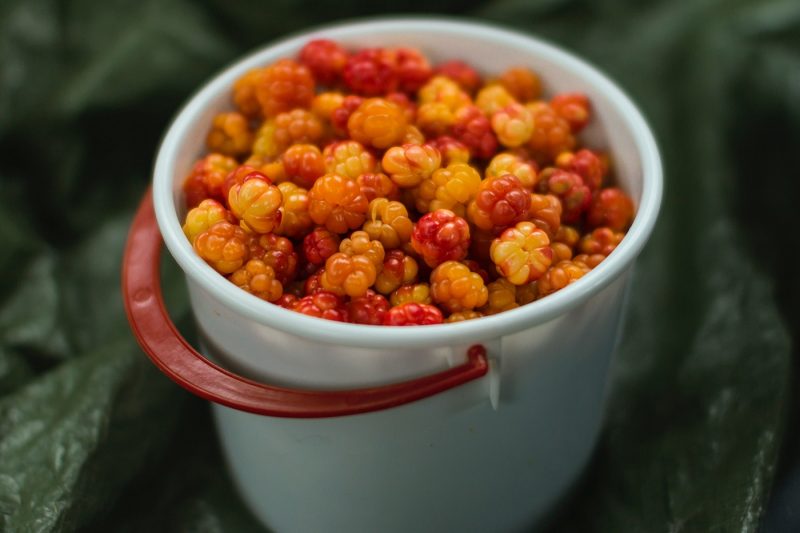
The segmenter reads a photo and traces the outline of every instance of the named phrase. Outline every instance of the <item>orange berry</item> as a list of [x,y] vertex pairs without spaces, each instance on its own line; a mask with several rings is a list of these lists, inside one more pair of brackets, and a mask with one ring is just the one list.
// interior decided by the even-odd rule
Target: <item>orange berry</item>
[[184,182],[183,187],[187,208],[195,207],[207,198],[215,199],[224,203],[226,199],[222,192],[222,187],[228,174],[237,168],[238,164],[235,159],[216,153],[212,153],[197,161]]
[[442,102],[428,102],[420,105],[417,111],[416,118],[416,124],[423,133],[429,136],[440,136],[448,134],[452,129],[455,122],[455,112]]
[[589,227],[597,227],[606,226],[616,231],[626,230],[633,220],[634,212],[633,202],[627,194],[619,188],[605,188],[595,195],[588,211],[586,220]]
[[347,122],[347,128],[351,138],[363,144],[380,149],[384,149],[394,145],[401,141],[405,134],[408,123],[403,109],[395,103],[383,98],[370,98],[363,101],[359,106],[350,116]]
[[528,102],[539,97],[541,93],[541,82],[539,76],[531,70],[525,67],[515,67],[507,70],[502,74],[498,80],[501,85],[515,98],[521,102]]
[[258,131],[253,146],[253,154],[269,158],[277,157],[293,144],[308,143],[317,143],[322,137],[324,131],[323,126],[319,118],[308,110],[302,109],[295,109],[279,114],[271,119],[266,121]]
[[257,172],[253,172],[247,176],[243,182],[232,185],[228,195],[228,203],[233,214],[240,219],[243,228],[256,233],[269,233],[279,226],[281,215],[280,208],[283,200],[281,191],[265,176]]
[[376,198],[369,203],[367,219],[363,228],[372,240],[380,241],[386,249],[396,249],[409,242],[413,228],[413,224],[406,208],[401,202],[389,200],[385,198]]
[[401,140],[401,144],[421,144],[425,143],[425,136],[417,127],[409,124],[406,128],[405,134]]
[[390,302],[392,306],[398,306],[406,303],[431,304],[432,302],[429,283],[418,283],[411,285],[403,285],[391,293],[390,298]]
[[600,254],[580,254],[575,256],[572,260],[573,262],[578,263],[585,265],[590,269],[592,269],[599,265],[607,256]]
[[536,159],[541,164],[547,164],[554,160],[560,153],[572,150],[575,146],[576,140],[572,133],[568,122],[556,113],[549,104],[542,102],[534,102],[525,105],[534,115],[534,126],[532,135],[527,145]]
[[550,265],[552,260],[552,250],[549,246],[549,239],[546,233],[530,222],[520,222],[514,227],[508,228],[496,239],[492,243],[490,251],[491,258],[501,275],[515,285],[522,285],[538,279],[547,269]]
[[509,152],[502,152],[493,157],[486,168],[485,177],[488,178],[509,174],[514,175],[526,189],[532,190],[538,181],[536,164],[525,160],[519,156]]
[[516,300],[518,304],[522,306],[537,300],[539,296],[538,294],[537,281],[533,282],[517,286],[516,287]]
[[382,269],[376,279],[374,287],[379,292],[386,295],[390,294],[401,286],[412,284],[416,281],[418,272],[418,264],[414,258],[400,250],[391,250],[385,254]]
[[255,95],[260,105],[264,117],[273,117],[281,113],[290,111],[299,108],[308,108],[314,96],[315,90],[314,80],[310,71],[306,66],[289,59],[282,59],[264,69],[255,88]]
[[624,238],[625,234],[621,232],[617,232],[608,227],[601,227],[595,229],[590,233],[583,236],[579,243],[579,250],[584,254],[601,254],[607,257]]
[[338,174],[351,180],[355,180],[361,175],[365,173],[372,173],[377,172],[377,163],[376,158],[357,141],[349,140],[330,143],[323,151],[323,158],[326,172],[330,174]]
[[250,129],[247,118],[243,114],[236,112],[230,112],[217,114],[212,121],[212,126],[206,138],[206,144],[209,150],[233,157],[241,156],[248,153],[251,149],[253,142],[253,134]]
[[311,103],[311,110],[315,115],[328,124],[332,124],[333,120],[333,115],[336,110],[342,106],[345,96],[338,92],[323,92],[315,96]]
[[371,239],[369,235],[364,231],[353,231],[349,237],[341,241],[339,248],[340,252],[352,257],[358,255],[367,257],[373,264],[376,268],[376,271],[380,271],[385,257],[385,249],[380,241]]
[[555,96],[549,103],[556,113],[568,122],[573,132],[579,132],[587,125],[590,119],[591,109],[588,97],[582,93],[563,93]]
[[395,146],[386,151],[382,160],[382,168],[400,188],[412,188],[428,177],[438,168],[441,162],[441,158],[437,149],[429,145],[407,144],[400,146]]
[[531,204],[529,210],[528,219],[536,224],[536,226],[546,232],[549,237],[554,238],[558,231],[561,223],[562,205],[558,197],[551,194],[531,194]]
[[430,277],[431,287],[431,293],[434,301],[450,312],[456,312],[473,309],[484,305],[488,298],[488,291],[481,276],[473,272],[465,265],[456,261],[446,261],[435,268]]
[[379,198],[385,198],[391,200],[396,200],[400,198],[399,188],[386,174],[380,173],[370,173],[360,174],[356,179],[356,181],[369,201]]
[[465,163],[452,163],[445,168],[436,169],[431,176],[421,182],[415,190],[415,201],[417,210],[423,213],[444,209],[452,211],[459,216],[464,217],[467,205],[475,198],[481,184],[481,176],[476,169]]
[[444,105],[448,109],[453,112],[462,107],[471,104],[472,100],[466,92],[454,81],[444,76],[435,76],[426,83],[418,92],[418,100],[421,105],[429,103],[439,103]]
[[485,306],[480,309],[486,316],[495,314],[519,307],[516,296],[517,287],[505,278],[500,278],[488,284],[487,288],[488,292],[488,298]]
[[375,265],[371,259],[365,255],[359,254],[351,256],[345,253],[340,252],[332,255],[326,262],[325,268],[320,277],[320,284],[323,289],[338,295],[347,295],[353,298],[363,296],[374,283],[377,275],[377,271]]
[[365,220],[368,207],[368,202],[357,183],[347,178],[337,174],[326,174],[316,180],[314,185],[309,192],[309,213],[313,221],[317,224],[323,225],[332,232],[341,234],[361,226]]
[[226,221],[219,221],[206,231],[198,235],[194,242],[193,247],[197,254],[216,270],[223,274],[229,274],[240,268],[249,257],[248,235],[241,228]]
[[492,127],[500,143],[508,147],[517,147],[522,145],[529,141],[533,132],[534,124],[533,115],[531,111],[520,104],[516,103],[511,104],[502,108],[491,115],[491,121]]
[[205,199],[198,206],[192,209],[187,213],[184,224],[182,228],[189,241],[193,244],[198,235],[206,231],[217,222],[225,220],[231,222],[231,215],[224,206],[215,200],[211,199]]
[[275,273],[272,267],[258,259],[250,259],[246,264],[232,273],[229,280],[242,289],[252,294],[257,297],[267,301],[274,302],[283,295],[283,286],[275,277]]
[[450,314],[445,321],[447,323],[452,323],[459,322],[476,319],[484,316],[484,314],[478,311],[472,310],[468,310]]
[[235,81],[233,88],[233,99],[234,103],[241,113],[250,118],[254,118],[262,114],[261,106],[256,95],[256,89],[263,81],[264,73],[267,68],[258,68],[249,71],[240,78]]
[[313,225],[309,212],[309,204],[308,191],[298,186],[291,182],[284,182],[277,185],[282,194],[281,217],[280,223],[275,232],[279,234],[294,238],[298,238],[304,235],[310,231]]
[[580,238],[580,233],[574,228],[570,226],[561,225],[555,236],[551,242],[551,247],[553,251],[553,264],[557,264],[560,260],[571,260],[573,255],[574,250]]
[[492,84],[486,86],[479,90],[475,100],[475,105],[487,116],[491,116],[502,109],[514,104],[518,104],[517,100],[501,85],[497,84]]
[[554,265],[547,270],[536,283],[539,297],[543,297],[563,288],[570,284],[589,272],[589,267],[582,263],[566,260]]
[[318,178],[326,172],[323,156],[318,147],[312,144],[295,144],[287,149],[281,157],[286,175],[291,180],[299,186],[307,188],[311,187]]

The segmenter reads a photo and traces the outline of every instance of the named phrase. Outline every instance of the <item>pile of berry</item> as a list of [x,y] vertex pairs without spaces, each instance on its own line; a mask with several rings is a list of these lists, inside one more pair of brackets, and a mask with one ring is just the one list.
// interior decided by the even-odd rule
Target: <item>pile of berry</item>
[[596,267],[619,244],[635,213],[632,201],[621,189],[609,186],[607,156],[579,146],[576,136],[591,118],[590,104],[585,94],[567,93],[542,100],[539,76],[529,68],[512,68],[485,82],[470,65],[452,60],[433,68],[419,51],[409,48],[372,48],[351,53],[331,40],[314,40],[305,45],[297,59],[285,59],[247,73],[232,88],[236,110],[216,115],[206,140],[210,153],[197,162],[183,185],[188,211],[183,229],[199,256],[230,281],[255,296],[294,311],[331,320],[376,325],[417,325],[468,320],[516,308],[563,288]]

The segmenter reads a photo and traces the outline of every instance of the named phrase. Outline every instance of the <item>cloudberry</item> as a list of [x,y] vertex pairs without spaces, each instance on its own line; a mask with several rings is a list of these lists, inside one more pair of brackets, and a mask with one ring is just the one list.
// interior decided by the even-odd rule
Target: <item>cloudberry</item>
[[590,255],[595,254],[601,254],[607,256],[611,253],[624,238],[625,234],[621,232],[617,232],[608,227],[601,227],[595,229],[590,233],[583,236],[578,247],[581,253]]
[[411,284],[416,281],[418,272],[418,264],[414,258],[400,250],[395,249],[387,252],[384,259],[382,269],[376,279],[374,287],[379,292],[386,295],[390,294],[401,286]]
[[282,284],[277,280],[273,268],[268,265],[264,262],[258,259],[250,259],[246,264],[232,273],[230,279],[235,285],[261,299],[272,302],[281,297],[283,291]]
[[492,129],[490,121],[480,109],[474,106],[470,105],[461,108],[456,112],[455,121],[452,132],[452,136],[467,146],[472,156],[484,159],[491,157],[495,153],[498,144],[497,139]]
[[348,140],[331,143],[322,151],[326,172],[332,174],[338,174],[351,180],[355,180],[361,175],[365,173],[372,173],[376,172],[377,164],[375,157],[358,142],[350,140]]
[[516,297],[516,286],[504,278],[500,278],[488,284],[488,298],[486,303],[481,309],[485,316],[492,315],[519,307]]
[[361,226],[365,219],[368,206],[367,200],[356,182],[337,174],[326,174],[319,178],[309,192],[309,213],[313,221],[317,224],[323,225],[332,232],[343,233]]
[[418,283],[411,285],[403,285],[391,293],[390,300],[392,306],[396,306],[411,302],[422,304],[431,304],[432,301],[429,283]]
[[591,270],[585,264],[567,260],[568,261],[562,261],[552,266],[540,277],[536,283],[539,297],[543,297],[563,288],[575,281]]
[[363,296],[351,300],[347,305],[349,322],[354,323],[372,325],[381,325],[385,314],[389,308],[389,303],[384,296],[377,294],[372,290],[368,290]]
[[590,119],[590,103],[588,97],[582,93],[562,93],[555,96],[550,100],[550,105],[557,114],[568,122],[572,131],[576,133],[580,131],[586,126]]
[[538,279],[547,269],[550,265],[552,260],[552,250],[549,245],[549,239],[546,233],[538,228],[532,222],[520,222],[514,227],[509,228],[493,241],[490,251],[491,258],[501,275],[516,285],[522,285]]
[[303,236],[310,231],[313,224],[309,212],[309,204],[308,191],[290,182],[279,183],[278,187],[281,192],[283,199],[281,209],[281,220],[279,225],[275,232],[279,234],[294,238],[298,238]]
[[432,74],[432,69],[427,59],[417,49],[400,47],[394,50],[396,66],[396,74],[398,81],[398,86],[399,90],[409,93],[414,93],[420,89],[428,80]]
[[406,208],[401,202],[389,200],[385,198],[376,198],[369,203],[367,219],[362,229],[374,240],[380,241],[385,249],[395,249],[410,241],[413,225]]
[[402,109],[408,123],[413,124],[416,118],[417,106],[404,92],[394,92],[386,95],[385,99],[396,104]]
[[275,278],[283,285],[288,283],[296,276],[298,261],[298,256],[294,249],[292,242],[288,239],[272,233],[261,235],[252,235],[249,246],[250,248],[250,257],[256,259],[260,259],[274,270]]
[[497,84],[492,84],[486,86],[479,90],[475,100],[475,105],[487,116],[492,116],[502,109],[518,103],[514,97],[501,85]]
[[527,219],[531,202],[530,194],[516,177],[510,174],[500,176],[488,178],[481,182],[474,200],[470,204],[468,210],[468,218],[478,228],[489,231],[497,231]]
[[514,67],[503,72],[498,81],[514,98],[523,103],[531,101],[539,97],[541,93],[541,82],[539,76],[531,70],[525,67]]
[[447,323],[452,323],[465,321],[474,319],[479,318],[484,316],[484,314],[478,311],[472,310],[468,310],[450,314],[445,321]]
[[360,186],[362,191],[369,201],[379,198],[385,198],[391,200],[398,200],[400,196],[399,189],[397,186],[386,174],[378,172],[376,173],[369,172],[360,174],[356,179],[357,184]]
[[592,269],[599,265],[607,256],[600,254],[580,254],[575,256],[572,260],[573,262],[578,263],[585,265],[590,269]]
[[477,170],[465,163],[453,163],[444,168],[439,168],[427,179],[423,180],[415,190],[416,209],[422,213],[445,209],[452,211],[458,216],[465,217],[466,207],[475,197],[481,184],[481,177]]
[[240,268],[249,257],[248,236],[241,228],[226,221],[219,221],[206,231],[198,235],[194,242],[193,246],[198,255],[219,272],[223,274],[229,274]]
[[[282,161],[279,159],[277,160],[259,155],[251,155],[242,166],[253,168],[265,175],[275,184],[281,183],[288,180]],[[223,187],[223,192],[227,195],[231,186],[235,183],[241,183],[240,175],[234,176],[229,175]]]
[[595,227],[606,226],[615,231],[621,231],[627,229],[633,219],[634,213],[634,207],[632,201],[625,192],[618,188],[605,188],[595,195],[588,211],[586,221],[590,227]]
[[432,305],[409,302],[391,308],[384,316],[383,325],[392,326],[402,326],[425,325],[441,324],[443,321],[443,316],[440,310],[436,307]]
[[457,312],[476,308],[485,304],[488,298],[488,291],[480,275],[473,272],[465,265],[456,261],[446,261],[435,268],[430,277],[432,299],[450,312]]
[[340,244],[339,251],[351,257],[359,255],[366,257],[372,262],[378,272],[382,267],[385,255],[384,247],[380,241],[371,239],[369,235],[363,231],[356,231],[351,234],[349,238],[343,239]]
[[534,126],[533,115],[530,110],[517,103],[513,103],[500,109],[491,116],[491,125],[500,143],[508,147],[515,147],[520,146],[528,142],[532,134]]
[[434,71],[436,75],[444,76],[454,81],[465,91],[469,93],[474,93],[481,84],[481,78],[477,71],[467,64],[462,61],[456,60],[451,60],[437,66]]
[[212,226],[218,222],[224,220],[231,222],[229,213],[222,204],[212,199],[205,199],[198,206],[193,208],[187,213],[184,224],[182,228],[189,241],[193,244],[198,235],[206,231]]
[[409,124],[406,128],[405,133],[401,141],[401,144],[415,144],[420,145],[425,143],[425,137],[423,133],[415,126]]
[[340,239],[337,235],[322,227],[316,227],[313,231],[304,237],[302,247],[304,256],[307,261],[318,266],[324,264],[329,257],[338,251],[340,243]]
[[253,134],[250,129],[248,120],[243,114],[236,112],[219,113],[213,119],[211,128],[206,139],[206,145],[210,151],[220,153],[233,157],[241,156],[249,152],[253,143]]
[[351,138],[365,145],[380,149],[386,149],[398,143],[404,136],[408,122],[402,108],[395,103],[383,98],[370,98],[363,101],[359,106],[350,116],[347,123],[347,127]]
[[266,68],[258,68],[249,71],[240,78],[235,81],[233,88],[233,99],[234,103],[241,113],[250,118],[254,118],[262,114],[262,109],[256,94],[256,88],[262,84]]
[[468,163],[470,158],[470,153],[468,147],[463,143],[450,136],[440,136],[428,141],[428,144],[438,149],[441,157],[441,166],[445,167],[453,163]]
[[428,102],[420,105],[417,111],[416,120],[416,124],[425,135],[432,136],[441,136],[449,133],[455,123],[455,112],[449,108],[446,104],[439,102]]
[[317,143],[323,135],[323,126],[319,118],[308,110],[302,109],[295,109],[290,111],[279,114],[272,119],[266,121],[258,131],[253,146],[253,154],[269,158],[277,157],[293,144],[308,143]]
[[562,204],[562,221],[568,223],[574,223],[580,220],[581,215],[589,208],[592,198],[590,189],[579,175],[559,169],[548,168],[543,171],[538,186],[539,190],[549,193],[558,197]]
[[556,265],[559,261],[566,260],[571,260],[573,255],[574,250],[580,238],[580,233],[573,227],[565,225],[561,225],[555,236],[551,241],[551,247],[553,251],[553,259],[552,263]]
[[376,266],[371,259],[365,255],[358,254],[350,256],[345,253],[339,252],[329,257],[320,278],[320,283],[323,289],[339,295],[347,295],[353,298],[363,296],[370,287],[374,284],[377,274]]
[[324,85],[329,86],[334,85],[340,78],[348,59],[348,55],[345,49],[339,44],[331,40],[325,39],[316,39],[310,41],[304,45],[299,54],[299,61],[308,67],[317,82]]
[[418,100],[420,104],[433,103],[439,103],[444,104],[450,111],[455,111],[465,106],[470,105],[472,101],[468,94],[454,81],[444,76],[436,76],[428,81],[418,92]]
[[348,314],[347,309],[342,299],[335,294],[327,291],[318,291],[313,294],[303,297],[295,303],[293,310],[306,315],[335,321],[348,322]]
[[485,177],[487,178],[509,174],[514,175],[526,189],[532,190],[538,181],[538,175],[536,165],[533,163],[525,160],[519,156],[508,152],[502,152],[493,157],[486,168]]
[[554,160],[560,153],[572,150],[576,143],[568,122],[557,114],[546,102],[535,102],[525,105],[534,115],[534,126],[532,135],[527,145],[536,159],[541,164],[546,164]]
[[[311,111],[328,125],[332,125],[334,112],[343,105],[345,97],[342,93],[336,92],[323,92],[316,95],[313,99],[311,105]],[[343,132],[346,127],[346,117],[343,124]],[[358,106],[356,105],[353,110]]]
[[536,226],[544,231],[550,238],[554,238],[560,228],[562,209],[561,201],[555,196],[551,194],[531,194],[531,204],[529,210],[528,219],[536,224]]
[[331,123],[333,128],[337,135],[344,137],[348,135],[348,121],[353,112],[363,103],[364,99],[363,97],[355,95],[344,96],[339,106],[332,111],[331,118]]
[[349,57],[344,67],[343,78],[346,85],[352,92],[366,96],[374,96],[386,94],[397,89],[398,79],[394,54],[387,50],[378,48],[362,49]]
[[184,182],[183,187],[187,208],[195,207],[206,198],[211,198],[223,202],[227,201],[222,192],[222,186],[228,174],[234,170],[239,165],[235,159],[216,153],[212,153],[197,161]]
[[517,286],[516,293],[516,300],[519,305],[525,305],[539,299],[537,283],[535,280],[534,282],[529,283]]
[[446,261],[452,260],[457,261],[465,258],[469,247],[470,237],[469,226],[465,220],[449,210],[441,209],[422,216],[417,223],[412,234],[412,245],[415,250],[429,266],[434,267]]
[[400,188],[412,188],[428,177],[440,166],[441,158],[438,150],[432,146],[428,145],[405,144],[401,146],[395,146],[386,151],[382,160],[382,168]]
[[274,304],[289,310],[293,310],[300,298],[296,295],[291,293],[283,293],[278,299],[273,302]]
[[282,59],[264,69],[258,83],[255,87],[255,95],[261,107],[262,112],[265,117],[273,117],[281,113],[290,111],[297,108],[308,108],[315,94],[315,87],[314,80],[310,71],[306,66],[289,59]]
[[324,267],[315,273],[307,277],[303,285],[303,296],[307,296],[323,290],[320,279],[324,273]]
[[578,174],[589,188],[594,191],[600,188],[604,177],[607,171],[606,163],[593,151],[586,149],[582,149],[574,153],[570,152],[563,152],[556,158],[556,163],[559,168]]
[[312,144],[295,144],[287,149],[281,157],[287,177],[300,187],[309,188],[313,185],[317,178],[326,172],[323,156],[318,147]]
[[241,220],[242,227],[257,233],[270,233],[280,225],[281,216],[282,192],[265,176],[257,172],[253,172],[248,175],[242,183],[236,183],[231,186],[228,196],[228,205],[235,216]]

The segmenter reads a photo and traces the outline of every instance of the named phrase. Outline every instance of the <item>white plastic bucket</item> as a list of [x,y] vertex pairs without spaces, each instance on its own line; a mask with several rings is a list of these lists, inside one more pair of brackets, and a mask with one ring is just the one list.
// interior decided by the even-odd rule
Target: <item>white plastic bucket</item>
[[[157,365],[181,385],[214,402],[214,412],[226,457],[240,492],[259,520],[277,532],[347,531],[366,532],[518,531],[535,523],[576,478],[589,457],[601,425],[608,369],[620,325],[630,268],[653,229],[661,199],[662,177],[657,146],[643,118],[626,96],[597,70],[562,50],[533,38],[489,26],[433,19],[391,19],[350,23],[314,30],[264,48],[228,68],[200,90],[178,115],[160,146],[151,195],[144,200],[130,234],[122,279],[129,318],[139,341]],[[435,326],[379,327],[330,322],[287,311],[239,290],[197,257],[180,229],[183,215],[182,179],[203,151],[206,130],[214,114],[230,107],[230,87],[245,71],[297,53],[304,43],[315,37],[333,38],[349,47],[408,45],[418,47],[434,61],[463,58],[485,73],[498,73],[508,66],[527,65],[541,73],[546,92],[583,91],[591,98],[595,118],[582,137],[586,144],[612,153],[616,178],[637,204],[637,216],[625,239],[603,263],[572,285],[530,305],[479,320]],[[208,354],[226,366],[225,370],[196,353],[176,332],[161,305],[157,263],[161,237],[187,277],[192,307]]]

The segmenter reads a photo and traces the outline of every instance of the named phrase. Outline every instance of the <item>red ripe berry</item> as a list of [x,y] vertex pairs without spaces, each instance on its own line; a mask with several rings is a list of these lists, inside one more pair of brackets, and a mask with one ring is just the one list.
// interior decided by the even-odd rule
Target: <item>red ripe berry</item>
[[320,279],[323,273],[324,269],[321,269],[307,278],[303,285],[303,296],[312,295],[318,291],[323,290]]
[[555,169],[551,171],[543,171],[543,178],[538,185],[545,188],[547,192],[556,196],[562,201],[562,221],[569,224],[577,222],[581,216],[589,207],[592,199],[590,190],[581,177],[577,174],[559,169]]
[[550,101],[550,105],[556,113],[568,122],[573,133],[577,133],[585,127],[589,121],[590,117],[590,103],[588,97],[582,93],[563,93],[557,95]]
[[410,48],[399,48],[394,51],[395,55],[397,77],[399,90],[409,93],[414,93],[420,89],[428,80],[432,74],[431,66],[427,60],[418,50]]
[[329,257],[338,251],[340,243],[340,239],[337,235],[322,227],[316,227],[310,234],[306,235],[303,241],[303,251],[305,259],[310,263],[316,265],[323,265]]
[[475,200],[469,205],[468,212],[471,221],[479,228],[485,230],[498,231],[522,221],[527,218],[531,202],[530,193],[523,186],[517,177],[511,174],[503,174],[505,175],[488,178],[481,182]]
[[347,305],[349,321],[353,323],[373,325],[381,325],[385,314],[389,308],[389,303],[385,297],[369,289],[365,295],[352,299]]
[[456,82],[462,89],[470,93],[474,93],[479,87],[481,83],[480,75],[470,66],[465,62],[457,60],[453,60],[441,64],[435,69],[435,73],[441,75],[445,76]]
[[589,209],[587,216],[587,222],[590,227],[594,228],[604,226],[608,227],[615,231],[624,231],[630,224],[634,215],[634,207],[632,201],[625,192],[617,188],[606,188],[596,194]]
[[307,43],[301,50],[299,56],[300,62],[306,65],[311,71],[316,81],[324,85],[332,85],[336,83],[341,75],[347,62],[348,55],[345,49],[340,45],[332,40],[324,39],[315,39]]
[[470,242],[470,235],[469,226],[466,221],[451,211],[444,209],[439,209],[421,217],[417,223],[412,234],[411,242],[414,249],[431,268],[449,260],[460,261],[466,257]]
[[261,260],[267,265],[273,268],[277,280],[283,285],[288,284],[295,276],[297,272],[298,256],[291,241],[284,237],[279,236],[273,233],[259,235],[251,235],[250,248],[250,257]]
[[297,302],[294,307],[294,311],[311,316],[337,321],[344,322],[348,322],[348,316],[347,309],[340,298],[331,292],[321,290],[310,295],[304,297]]
[[574,153],[565,152],[559,155],[556,161],[558,167],[577,174],[582,177],[585,183],[592,191],[596,191],[601,187],[603,179],[607,171],[606,163],[593,151],[586,149],[582,149]]
[[456,113],[453,128],[453,137],[460,141],[468,147],[471,155],[478,158],[488,158],[494,155],[497,149],[498,143],[490,121],[482,111],[477,107],[472,105],[461,107]]
[[362,50],[350,56],[345,64],[343,77],[346,85],[351,91],[364,96],[376,96],[386,94],[397,89],[398,81],[397,73],[393,55],[384,49],[376,48]]
[[383,325],[394,326],[403,326],[424,325],[441,324],[443,321],[443,316],[440,310],[436,307],[432,305],[413,302],[409,302],[391,308],[384,316],[383,321]]
[[348,131],[347,126],[350,115],[360,106],[364,99],[360,96],[354,95],[348,95],[342,100],[342,105],[334,110],[331,116],[331,123],[338,134],[342,136],[346,136]]
[[273,303],[277,305],[286,309],[293,310],[299,299],[296,295],[289,293],[285,293]]

